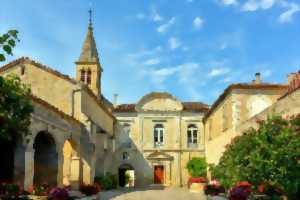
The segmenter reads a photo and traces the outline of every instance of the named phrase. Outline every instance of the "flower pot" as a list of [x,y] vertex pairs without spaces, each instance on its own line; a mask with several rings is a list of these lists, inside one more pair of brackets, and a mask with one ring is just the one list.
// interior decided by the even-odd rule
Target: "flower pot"
[[190,192],[196,193],[200,193],[204,194],[204,186],[207,184],[205,183],[191,183],[189,189]]
[[47,200],[48,198],[48,196],[40,196],[32,195],[28,195],[28,198],[34,200]]

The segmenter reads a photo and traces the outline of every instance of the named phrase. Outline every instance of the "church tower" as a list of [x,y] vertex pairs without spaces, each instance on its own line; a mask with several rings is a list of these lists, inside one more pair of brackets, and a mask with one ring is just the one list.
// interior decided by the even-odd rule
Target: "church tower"
[[89,20],[88,31],[82,47],[81,53],[79,59],[75,62],[76,66],[76,80],[80,81],[84,83],[94,92],[96,96],[101,96],[101,77],[102,71],[103,71],[99,60],[98,53],[95,40],[93,35],[92,18],[92,12],[93,11],[89,10]]

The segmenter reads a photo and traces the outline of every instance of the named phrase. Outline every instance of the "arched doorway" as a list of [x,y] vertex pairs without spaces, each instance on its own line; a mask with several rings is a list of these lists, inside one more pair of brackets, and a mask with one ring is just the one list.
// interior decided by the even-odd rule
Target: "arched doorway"
[[78,153],[76,149],[77,149],[77,146],[75,142],[71,140],[66,140],[63,147],[63,185],[67,186],[71,186],[74,189],[78,189],[79,184],[80,170],[80,161]]
[[34,159],[34,184],[48,183],[50,185],[55,185],[57,184],[58,162],[58,155],[56,150],[56,146],[54,138],[47,132],[42,131],[38,133],[35,139],[34,144],[33,146],[35,150]]
[[0,137],[0,156],[1,160],[0,169],[0,183],[3,182],[12,182],[14,178],[14,158],[15,146],[15,142],[12,138],[12,140],[5,139],[7,138]]
[[119,168],[118,172],[119,178],[119,186],[122,187],[134,187],[135,173],[134,169],[131,165],[127,164],[122,164]]

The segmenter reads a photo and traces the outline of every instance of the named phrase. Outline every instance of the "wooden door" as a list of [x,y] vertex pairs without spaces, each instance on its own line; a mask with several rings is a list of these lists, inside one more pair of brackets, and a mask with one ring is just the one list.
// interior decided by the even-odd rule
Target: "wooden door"
[[155,166],[154,169],[154,183],[157,184],[163,184],[164,182],[164,166]]

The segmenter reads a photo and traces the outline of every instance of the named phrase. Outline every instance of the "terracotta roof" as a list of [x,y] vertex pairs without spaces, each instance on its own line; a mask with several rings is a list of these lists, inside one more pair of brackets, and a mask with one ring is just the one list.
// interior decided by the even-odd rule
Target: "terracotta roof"
[[71,121],[79,124],[82,125],[82,123],[73,117],[69,115],[68,115],[62,111],[60,110],[56,107],[41,99],[36,96],[35,96],[31,94],[30,96],[29,96],[32,101],[42,105],[48,108],[48,109],[53,111],[59,115],[64,119],[69,120]]
[[281,99],[287,96],[300,88],[300,71],[298,72],[293,74],[293,79],[289,84],[287,90],[283,96],[279,98]]
[[115,109],[114,107],[114,112],[136,112],[135,108],[136,104],[122,104],[118,105]]
[[60,72],[49,67],[31,59],[27,57],[22,57],[20,58],[15,60],[5,65],[0,68],[0,73],[5,71],[15,66],[24,62],[35,65],[37,67],[45,71],[50,72],[50,73],[68,81],[74,84],[75,84],[79,83],[74,79],[64,74],[60,73]]
[[205,113],[209,111],[209,106],[206,104],[199,102],[184,102],[182,103],[184,107],[183,110],[184,111],[199,112],[203,112]]
[[[183,111],[194,112],[207,112],[209,110],[209,106],[200,102],[183,102]],[[121,104],[114,108],[114,112],[136,112],[135,106],[137,105],[135,104]]]
[[[47,66],[33,60],[27,57],[22,57],[20,58],[15,60],[5,65],[0,68],[0,73],[5,71],[15,66],[24,62],[31,64],[54,75],[59,77],[70,82],[74,84],[76,84],[81,83],[74,79],[55,70]],[[100,106],[109,116],[113,118],[113,120],[117,120],[116,119],[109,110],[104,104],[102,100],[102,99],[96,96],[88,86],[84,85],[84,87],[88,92],[97,102]]]
[[203,120],[206,121],[207,119],[211,114],[224,99],[230,94],[232,90],[237,89],[258,90],[256,89],[265,90],[285,90],[287,89],[287,85],[279,84],[269,84],[265,83],[259,84],[244,84],[241,83],[237,84],[233,84],[227,87],[224,91],[213,104],[208,112],[205,116]]

